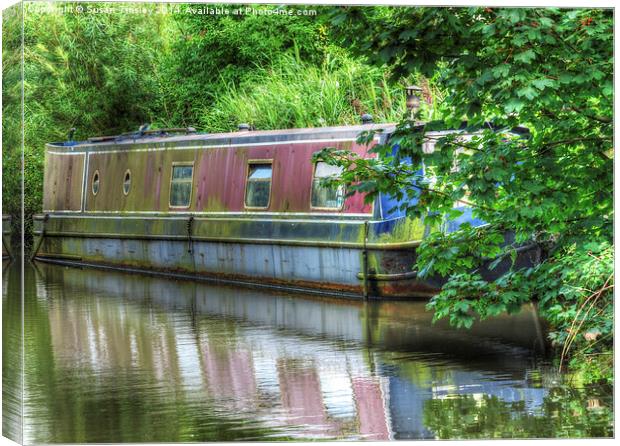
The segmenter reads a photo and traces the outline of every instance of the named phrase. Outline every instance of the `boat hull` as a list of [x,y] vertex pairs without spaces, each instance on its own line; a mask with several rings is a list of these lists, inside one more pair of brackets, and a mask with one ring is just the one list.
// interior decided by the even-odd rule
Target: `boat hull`
[[[260,287],[277,288],[357,298],[429,298],[438,292],[445,281],[442,277],[419,278],[414,270],[418,241],[399,241],[393,236],[406,222],[405,218],[389,224],[361,219],[249,217],[245,216],[155,215],[45,215],[35,216],[35,246],[33,258],[48,262],[97,267],[244,284]],[[515,265],[508,257],[492,269],[482,268],[481,273],[486,280],[491,280],[506,273],[512,267],[526,267],[539,262],[539,249],[534,245],[519,247]]]
[[35,259],[49,262],[110,268],[175,276],[250,284],[254,286],[283,288],[360,298],[428,298],[437,292],[442,283],[436,279],[419,280],[412,269],[415,262],[416,243],[382,243],[368,242],[372,224],[365,220],[293,219],[263,219],[186,216],[70,216],[48,215],[35,217]]

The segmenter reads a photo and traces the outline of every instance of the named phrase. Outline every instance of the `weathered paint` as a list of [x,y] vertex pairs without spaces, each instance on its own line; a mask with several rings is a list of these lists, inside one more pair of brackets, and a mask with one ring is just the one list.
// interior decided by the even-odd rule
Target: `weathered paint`
[[[134,240],[66,237],[46,237],[37,258],[58,263],[73,263],[94,266],[109,266],[124,270],[131,270],[147,272],[157,271],[185,277],[212,278],[228,281],[255,283],[268,286],[311,290],[316,289],[331,293],[362,296],[364,292],[363,281],[359,279],[359,261],[362,249],[299,246],[245,244],[239,243],[194,242],[192,253],[188,253],[186,243],[172,240]],[[401,280],[397,283],[387,280],[376,281],[371,279],[370,297],[428,297],[437,290],[414,279]]]
[[47,220],[40,218],[35,219],[35,235],[46,233],[36,256],[40,259],[73,261],[145,270],[153,269],[170,273],[213,276],[228,280],[259,281],[281,286],[313,288],[362,295],[364,291],[364,281],[358,277],[363,270],[361,260],[366,250],[372,276],[385,276],[380,280],[368,279],[372,297],[390,296],[395,297],[428,296],[434,289],[426,283],[419,282],[416,278],[385,280],[386,276],[410,272],[414,261],[415,247],[396,243],[367,243],[364,236],[365,221],[269,219],[214,217],[194,217],[190,236],[188,232],[188,216],[165,217],[149,216],[138,217],[118,216],[67,216],[50,214]]
[[402,242],[414,240],[422,240],[432,229],[423,219],[406,217],[394,218],[379,222],[372,226],[372,230],[369,234],[368,240],[371,242],[387,243]]
[[[363,237],[363,224],[350,222],[314,221],[236,219],[233,224],[225,217],[206,219],[196,218],[190,238],[187,231],[187,217],[109,217],[101,216],[69,217],[52,214],[46,222],[41,218],[35,219],[35,236],[45,232],[38,254],[39,259],[51,261],[66,261],[146,271],[155,271],[199,277],[215,277],[220,279],[250,282],[293,288],[321,289],[328,292],[366,294],[370,297],[429,297],[443,284],[440,278],[418,279],[412,268],[415,263],[415,247],[404,243],[365,243]],[[535,250],[521,253],[516,262],[520,265],[531,263]],[[502,274],[511,266],[509,258],[494,270],[494,274]],[[367,277],[364,281],[362,260],[365,256],[368,262]]]
[[[46,214],[35,218],[36,256],[42,260],[167,273],[201,278],[208,277],[292,288],[378,297],[427,297],[435,293],[444,281],[437,277],[419,279],[415,271],[416,248],[425,235],[440,228],[430,226],[423,221],[388,212],[403,204],[383,197],[373,204],[365,204],[361,193],[346,199],[343,209],[313,209],[310,205],[314,153],[326,147],[350,150],[364,157],[374,156],[368,151],[376,142],[385,143],[391,131],[391,126],[348,127],[226,134],[139,138],[100,143],[52,144],[47,146],[44,207]],[[250,160],[271,160],[273,167],[270,205],[264,210],[249,210],[244,207],[246,177]],[[194,165],[191,201],[187,208],[171,208],[169,204],[171,175],[173,163],[190,163]],[[361,146],[355,140],[360,131],[370,129],[384,131],[369,146]],[[128,169],[133,177],[130,192],[123,194],[123,179]],[[99,192],[95,195],[91,189],[94,172],[99,172]],[[500,274],[510,266],[504,261],[493,273]],[[517,261],[530,262],[529,252],[524,251]],[[465,220],[474,222],[470,213]]]
[[46,151],[45,159],[43,209],[71,210],[81,210],[83,178],[85,153],[72,153],[61,156],[53,155]]
[[[75,145],[69,147],[48,145],[44,185],[44,212],[80,210],[81,197],[84,193],[84,212],[112,212],[241,212],[246,210],[244,200],[248,161],[253,160],[272,160],[273,166],[271,200],[267,212],[304,212],[320,214],[330,210],[310,208],[310,199],[313,170],[312,155],[326,147],[350,150],[366,158],[375,141],[367,146],[356,143],[352,135],[347,141],[337,137],[334,141],[275,141],[270,145],[264,142],[254,145],[250,142],[237,146],[209,146],[203,141],[195,141],[197,148],[188,149],[169,143],[145,143],[120,146],[98,147]],[[194,167],[192,200],[189,207],[180,209],[169,207],[172,163],[192,163]],[[371,214],[373,205],[364,203],[363,195],[357,194],[346,199],[343,209],[336,211],[343,214]],[[123,180],[128,169],[131,173],[131,190],[126,196],[123,192]],[[99,193],[93,194],[92,181],[96,171],[99,175]],[[86,175],[82,185],[83,167],[86,158]]]

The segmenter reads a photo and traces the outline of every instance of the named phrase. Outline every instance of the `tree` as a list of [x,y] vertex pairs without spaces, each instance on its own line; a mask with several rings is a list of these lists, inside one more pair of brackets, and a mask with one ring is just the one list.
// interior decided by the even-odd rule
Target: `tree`
[[[23,23],[12,18],[19,10],[14,8],[3,20],[3,110],[6,116],[3,120],[3,166],[5,174],[3,184],[4,210],[13,216],[13,235],[18,236],[21,232],[21,176],[8,174],[21,171],[22,143],[22,124],[24,132],[24,220],[26,245],[32,240],[32,214],[41,211],[45,143],[65,140],[70,129],[76,127],[75,139],[105,134],[115,134],[137,129],[140,124],[151,121],[153,104],[161,95],[162,84],[160,56],[165,45],[167,25],[164,15],[152,14],[51,14],[38,11],[36,5],[24,4]],[[21,115],[22,85],[24,104],[24,123]],[[21,41],[22,34],[24,38],[22,63]],[[144,6],[154,11],[156,6]]]
[[[474,215],[489,224],[478,228],[464,225],[454,233],[435,232],[420,245],[417,267],[421,275],[440,274],[448,279],[440,294],[429,303],[437,318],[448,317],[454,325],[470,327],[476,315],[482,319],[503,312],[516,312],[525,301],[537,300],[541,314],[552,322],[551,340],[562,347],[561,364],[571,351],[580,366],[597,368],[599,377],[610,377],[612,330],[613,249],[613,160],[612,133],[613,11],[604,9],[420,8],[346,8],[333,11],[332,22],[360,53],[374,55],[374,63],[387,65],[398,77],[415,72],[434,78],[447,97],[440,106],[441,121],[422,124],[405,118],[389,144],[374,149],[383,155],[381,160],[358,160],[345,153],[322,153],[323,159],[349,168],[343,178],[353,190],[366,192],[371,200],[378,192],[418,199],[416,206],[404,205],[409,215],[434,220],[459,216],[453,205],[458,199],[471,203]],[[533,240],[543,249],[543,261],[534,267],[516,268],[494,281],[481,280],[480,267],[493,259],[514,258],[517,246]],[[423,153],[424,133],[437,128],[459,128],[465,120],[467,133],[476,135],[466,142],[458,133],[440,139],[434,153]],[[505,244],[505,233],[515,233],[514,243]],[[528,127],[524,135],[510,131],[517,126]],[[433,176],[415,177],[422,167]],[[399,155],[391,156],[394,143],[399,145]]]

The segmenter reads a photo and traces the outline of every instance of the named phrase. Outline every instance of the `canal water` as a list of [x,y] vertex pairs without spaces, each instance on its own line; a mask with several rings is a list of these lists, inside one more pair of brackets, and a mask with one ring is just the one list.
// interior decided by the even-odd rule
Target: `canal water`
[[[362,302],[319,298],[105,271],[38,264],[25,267],[24,336],[25,341],[23,395],[19,392],[21,353],[16,346],[21,334],[20,269],[18,261],[5,266],[3,278],[4,399],[5,434],[18,433],[19,418],[23,415],[23,440],[28,443],[115,442],[182,442],[244,440],[492,438],[597,437],[612,435],[612,394],[607,388],[578,388],[548,364],[541,353],[544,330],[531,308],[525,308],[518,316],[496,318],[469,331],[453,330],[443,324],[433,324],[422,302]],[[18,408],[23,396],[23,414]]]

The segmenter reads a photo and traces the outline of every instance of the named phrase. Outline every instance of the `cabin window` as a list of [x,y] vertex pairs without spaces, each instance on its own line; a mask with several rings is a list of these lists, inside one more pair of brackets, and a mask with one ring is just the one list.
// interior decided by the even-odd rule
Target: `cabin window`
[[246,186],[245,205],[248,208],[259,208],[264,209],[268,208],[270,202],[270,198],[272,174],[272,166],[271,162],[261,162],[259,163],[250,163],[248,166],[248,170]]
[[344,185],[340,185],[336,187],[332,187],[322,184],[324,179],[329,178],[339,178],[342,172],[342,167],[330,165],[324,162],[316,162],[312,184],[311,205],[312,208],[327,209],[341,209],[344,203]]
[[128,169],[125,173],[124,179],[123,182],[123,191],[124,195],[128,195],[131,187],[131,171]]
[[92,191],[93,195],[97,195],[100,185],[100,176],[98,171],[95,171],[94,175],[93,173],[92,184]]
[[193,180],[193,164],[180,164],[172,166],[171,184],[170,191],[170,207],[181,207],[185,208],[190,206]]

